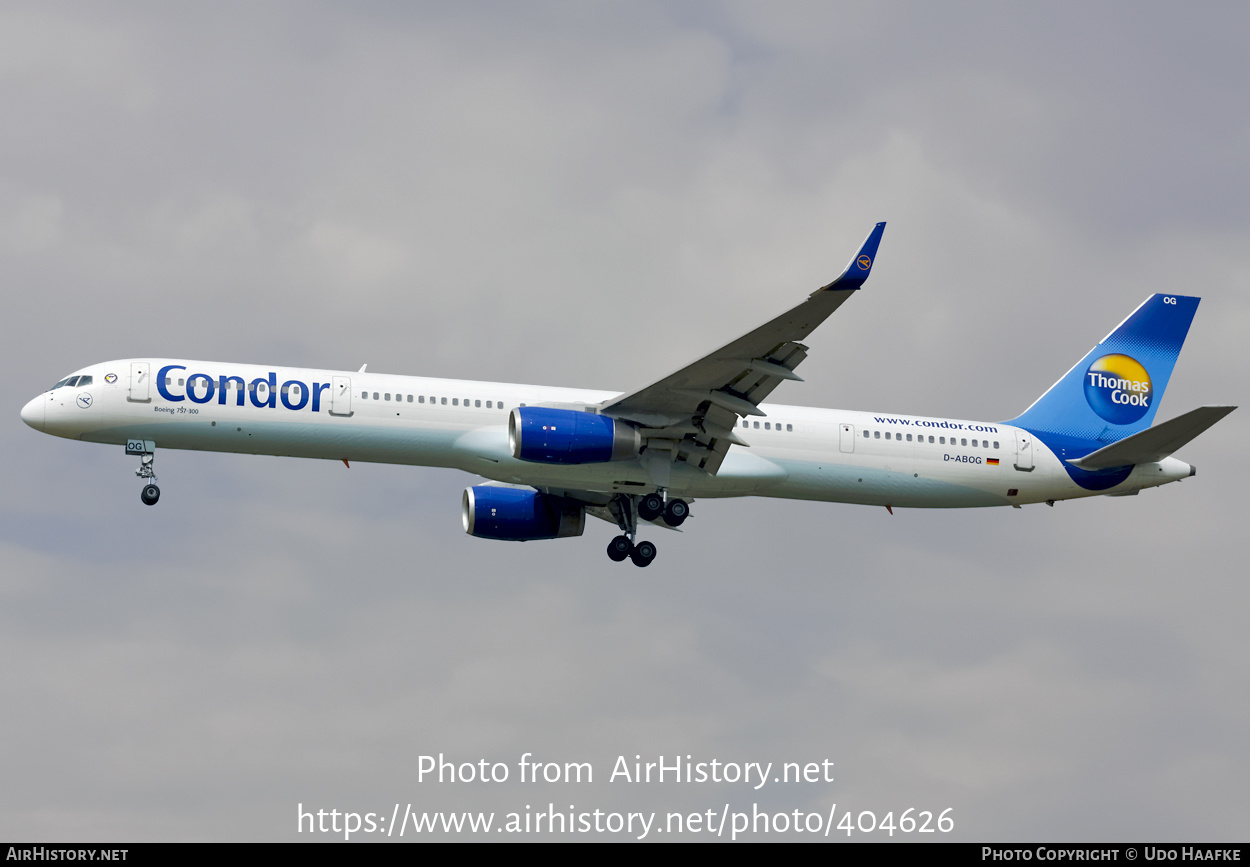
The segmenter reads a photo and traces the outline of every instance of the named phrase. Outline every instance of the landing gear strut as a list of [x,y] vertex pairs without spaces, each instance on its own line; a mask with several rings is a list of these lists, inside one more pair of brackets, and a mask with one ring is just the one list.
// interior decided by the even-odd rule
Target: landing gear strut
[[607,556],[616,563],[629,558],[637,567],[645,567],[655,559],[657,552],[656,546],[649,541],[635,542],[639,520],[652,521],[663,516],[666,523],[673,527],[679,526],[689,515],[688,503],[679,499],[671,499],[666,502],[660,492],[644,495],[618,495],[609,503],[609,508],[624,533],[612,539],[607,548]]
[[154,461],[155,441],[135,440],[127,440],[125,452],[129,455],[141,455],[141,465],[135,472],[138,477],[146,481],[141,491],[141,501],[146,505],[155,505],[160,496],[160,489],[155,483]]

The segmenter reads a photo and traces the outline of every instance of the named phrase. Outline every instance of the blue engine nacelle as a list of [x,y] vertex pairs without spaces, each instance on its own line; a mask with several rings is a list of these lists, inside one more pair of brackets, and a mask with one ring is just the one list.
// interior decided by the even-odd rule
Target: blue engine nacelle
[[565,498],[551,496],[529,489],[489,486],[468,487],[463,493],[462,516],[466,532],[472,536],[499,540],[520,541],[547,539],[582,535],[585,523],[585,507],[581,504]]
[[641,440],[638,430],[627,423],[605,416],[583,411],[538,407],[521,407],[512,410],[509,419],[509,441],[513,455],[518,459],[532,462],[556,464],[598,463],[630,459],[640,452]]

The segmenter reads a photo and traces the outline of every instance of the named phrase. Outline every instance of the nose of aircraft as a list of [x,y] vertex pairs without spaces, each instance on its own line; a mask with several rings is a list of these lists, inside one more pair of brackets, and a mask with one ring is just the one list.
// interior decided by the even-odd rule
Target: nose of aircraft
[[45,406],[46,398],[42,395],[26,403],[21,412],[21,418],[27,425],[37,430],[42,431],[44,427],[45,417]]

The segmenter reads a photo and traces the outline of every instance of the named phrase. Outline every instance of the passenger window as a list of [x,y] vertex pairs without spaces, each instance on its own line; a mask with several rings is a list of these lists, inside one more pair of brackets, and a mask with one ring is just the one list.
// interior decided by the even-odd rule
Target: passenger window
[[754,429],[759,429],[761,424],[757,421],[753,423],[754,427]]
[[408,396],[407,394],[407,402],[412,404],[413,400],[413,395],[409,394]]
[[384,393],[384,398],[387,402],[391,400],[391,393]]
[[185,384],[185,380],[183,378],[179,378],[178,380],[178,384],[179,386],[183,386]]
[[864,430],[863,434],[864,438],[868,438],[870,437],[870,433],[868,430]]
[[741,425],[745,428],[750,428],[750,421],[745,419],[744,419]]
[[791,432],[792,430],[792,425],[787,423],[786,428],[787,432]]
[[885,439],[890,441],[891,437],[891,432],[887,431],[886,433],[885,431]]
[[881,433],[880,435],[880,431],[874,431],[873,433],[874,439],[880,439]]
[[993,446],[994,449],[997,450],[1000,448],[999,441],[994,441]]
[[946,438],[943,436],[939,438],[941,444],[945,445],[946,443]]
[[490,409],[491,407],[492,409],[492,402],[493,401],[489,400],[486,403],[486,408]]
[[424,404],[425,402],[425,396],[423,395],[419,395],[418,398],[418,403]]
[[961,440],[961,445],[966,447],[967,446],[967,442],[966,438]]
[[480,408],[481,406],[481,400],[475,400],[475,408]]
[[458,406],[459,402],[457,398],[453,398],[452,401],[452,405],[454,406]]
[[910,433],[906,435],[906,440],[909,442],[913,441],[912,440],[912,436]]
[[361,394],[362,399],[367,399],[368,397],[368,392],[366,391]]
[[375,392],[373,393],[373,397],[374,401],[379,399],[379,393]]
[[441,404],[445,406],[446,404],[447,406],[447,399],[448,398],[444,397],[441,400]]
[[764,425],[764,429],[766,430],[770,430],[770,423],[765,421]]
[[934,436],[930,435],[928,438],[928,442],[932,445],[935,441],[935,440]]

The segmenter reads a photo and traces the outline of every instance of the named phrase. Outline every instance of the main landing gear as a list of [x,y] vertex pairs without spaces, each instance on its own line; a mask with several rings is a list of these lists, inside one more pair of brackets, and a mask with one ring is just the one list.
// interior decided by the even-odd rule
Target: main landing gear
[[673,498],[667,501],[658,493],[651,493],[640,498],[637,505],[638,516],[643,520],[652,521],[662,516],[669,525],[675,527],[680,526],[688,516],[689,508],[685,501]]
[[666,502],[662,494],[654,493],[643,496],[629,495],[618,495],[608,506],[624,533],[612,539],[607,548],[607,556],[616,563],[629,558],[637,567],[646,567],[656,558],[657,547],[649,541],[635,542],[639,519],[651,521],[661,517],[671,526],[677,527],[689,516],[689,505],[681,499],[670,499]]
[[141,491],[141,501],[148,506],[155,505],[160,498],[160,488],[155,484],[154,461],[155,442],[151,441],[137,440],[128,440],[126,446],[126,453],[141,456],[141,465],[135,472],[138,477],[146,481]]

